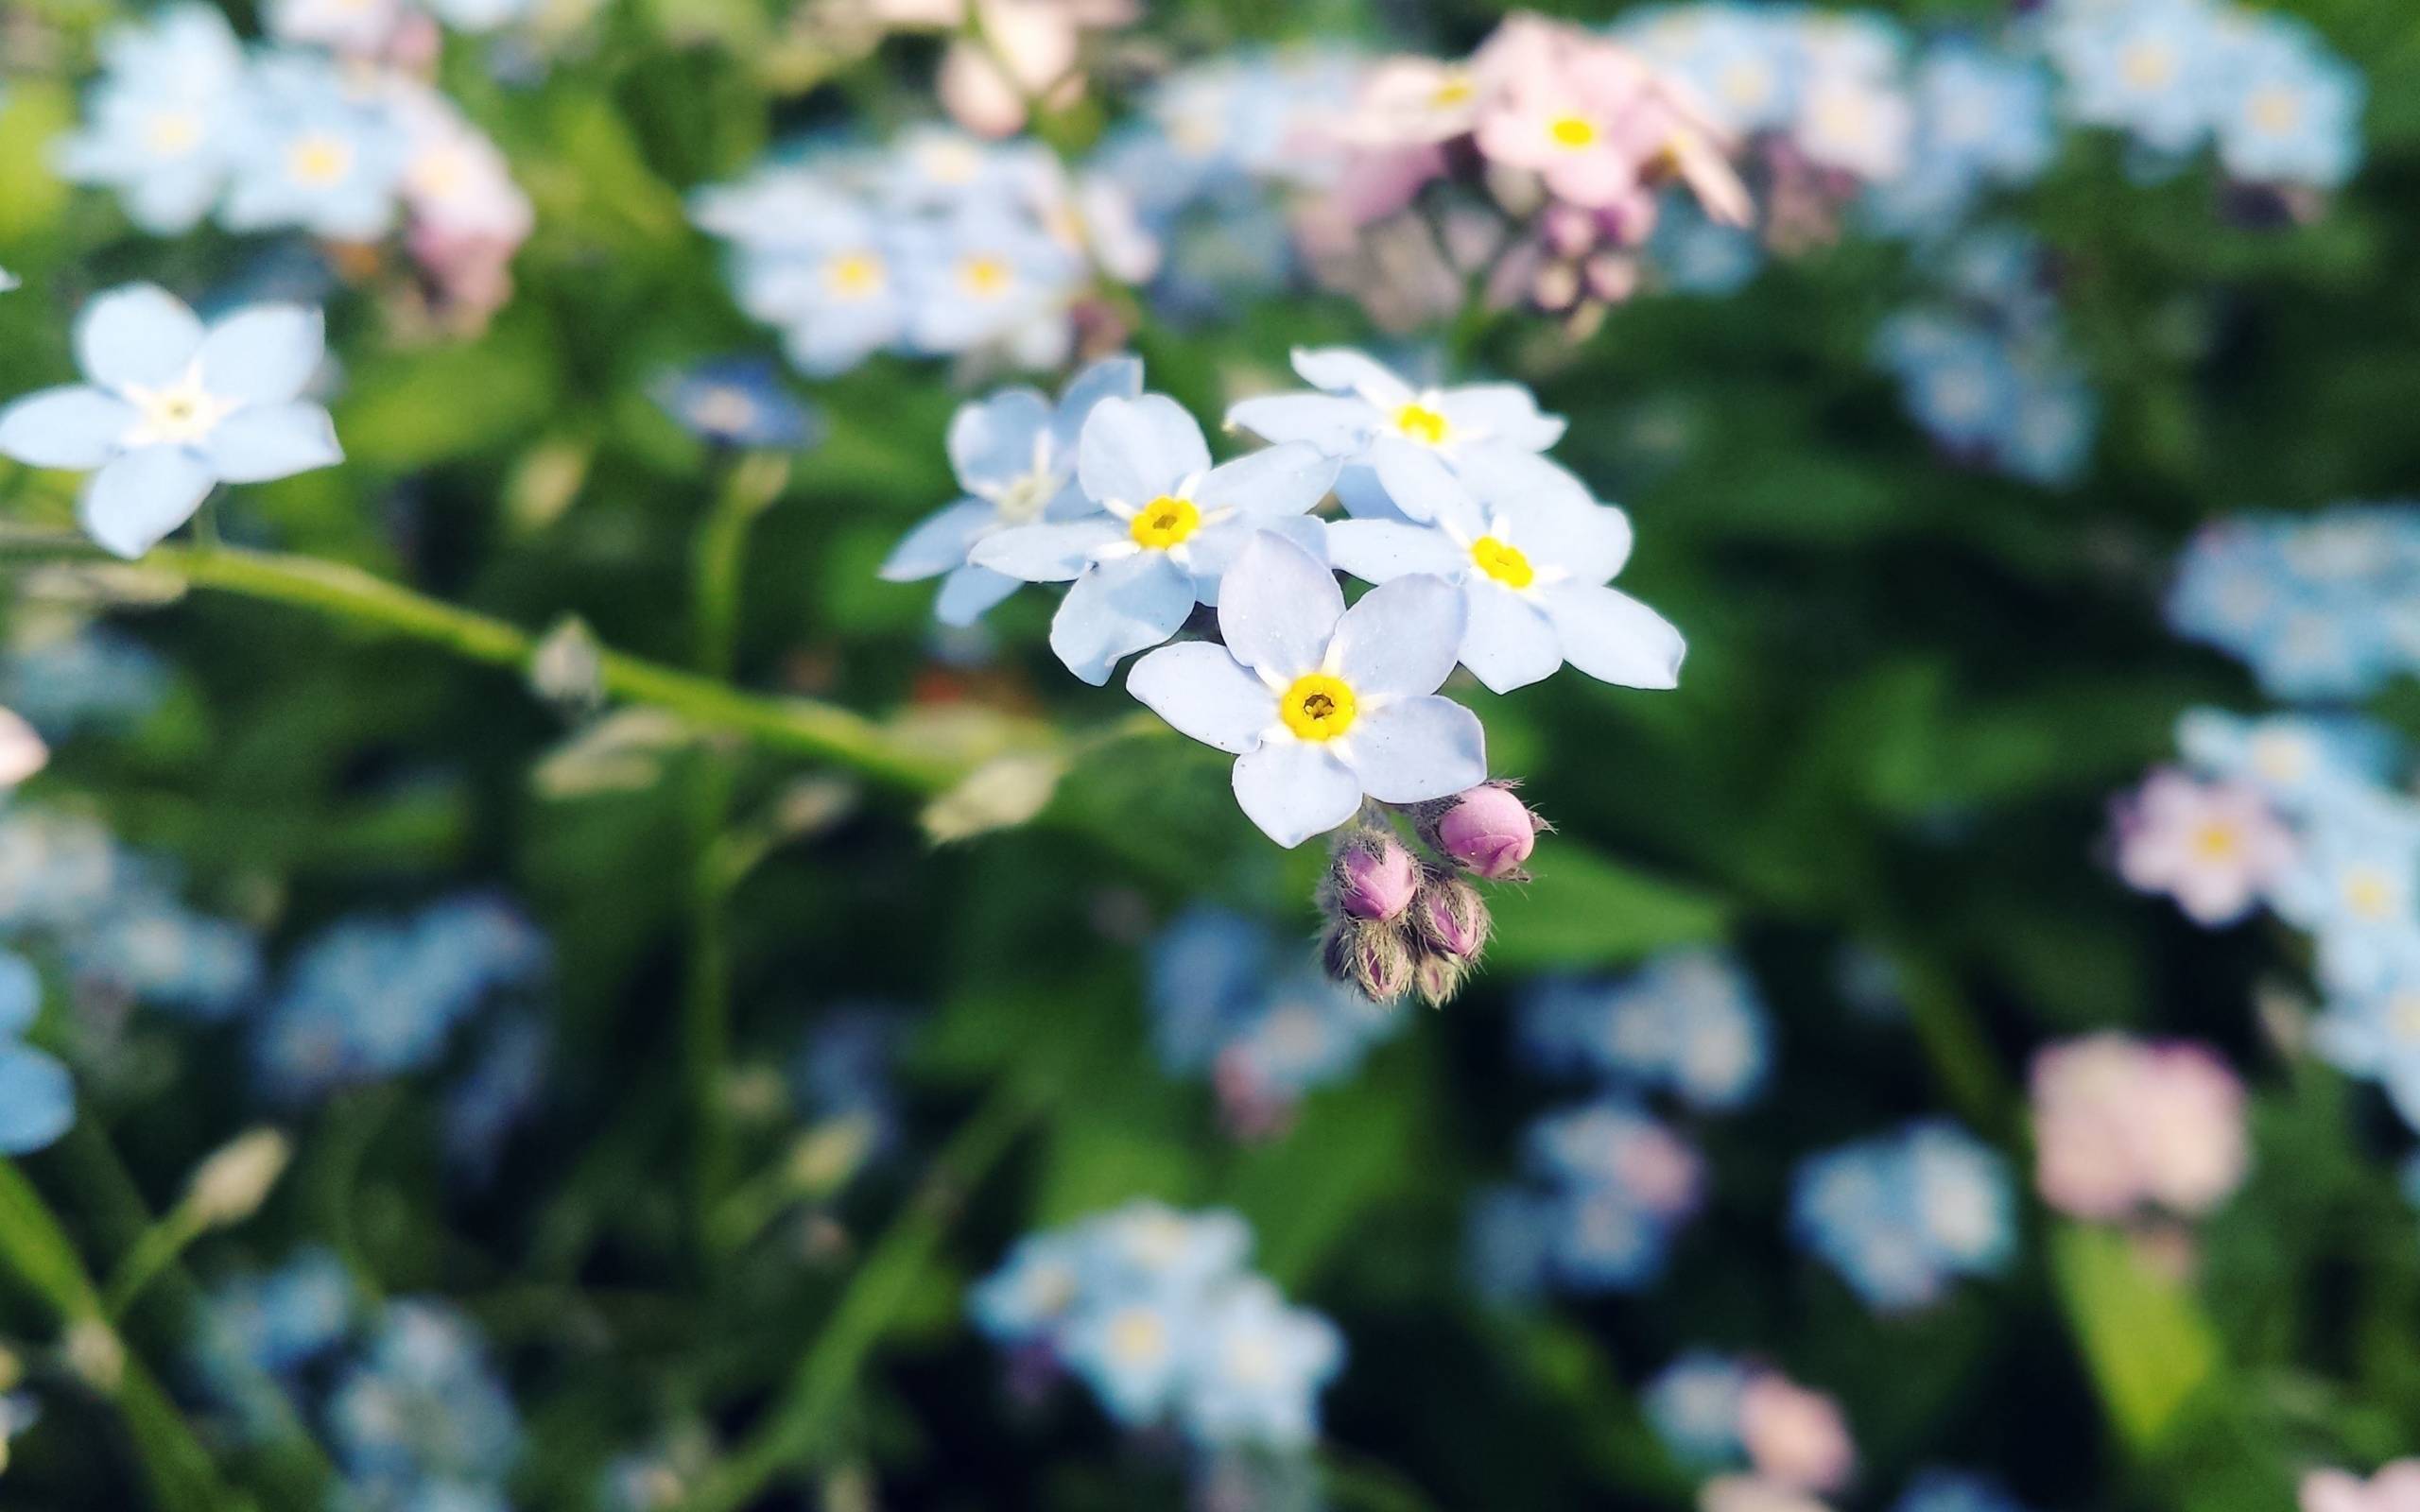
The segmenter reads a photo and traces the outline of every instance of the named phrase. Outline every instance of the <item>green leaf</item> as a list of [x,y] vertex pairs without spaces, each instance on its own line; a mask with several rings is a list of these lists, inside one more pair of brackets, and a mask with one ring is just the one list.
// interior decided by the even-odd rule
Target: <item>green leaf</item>
[[2221,1366],[2218,1339],[2196,1297],[2184,1285],[2149,1268],[2123,1232],[2096,1227],[2066,1224],[2050,1238],[2053,1268],[2069,1318],[2113,1422],[2137,1452],[2153,1449],[2170,1433],[2193,1397],[2217,1379]]
[[1500,898],[1494,911],[1499,933],[1488,954],[1493,965],[1511,970],[1612,965],[1636,959],[1668,946],[1719,938],[1725,929],[1727,905],[1713,895],[1640,872],[1572,845],[1549,842],[1532,868],[1537,880],[1522,894]]

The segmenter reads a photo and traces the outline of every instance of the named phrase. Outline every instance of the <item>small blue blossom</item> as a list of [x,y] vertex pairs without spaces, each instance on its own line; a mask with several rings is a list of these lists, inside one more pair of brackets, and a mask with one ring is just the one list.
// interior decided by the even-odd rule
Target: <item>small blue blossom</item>
[[668,416],[700,438],[718,445],[740,448],[795,451],[813,446],[821,435],[819,418],[784,387],[771,364],[754,358],[729,358],[704,362],[662,376],[649,387],[650,396]]
[[248,111],[235,134],[229,184],[219,218],[229,230],[243,232],[292,229],[340,241],[373,241],[393,226],[412,146],[400,123],[377,93],[346,77],[330,60],[309,53],[277,52],[256,60],[246,84]]
[[69,181],[114,187],[135,225],[155,235],[181,234],[198,223],[219,197],[238,146],[236,139],[244,114],[245,62],[240,46],[221,11],[204,4],[179,4],[164,8],[144,24],[113,27],[101,42],[103,72],[87,95],[84,127],[60,139],[52,148],[52,165]]
[[1524,1001],[1519,1023],[1524,1052],[1542,1069],[1603,1076],[1614,1084],[1640,1091],[1669,1090],[1690,1108],[1722,1111],[1742,1106],[1761,1090],[1770,1065],[1770,1017],[1752,978],[1735,958],[1712,952],[1689,951],[1662,955],[1630,979],[1605,987],[1565,981],[1544,984]]
[[1790,1229],[1798,1242],[1829,1263],[1870,1306],[1885,1314],[1923,1308],[1941,1298],[1955,1277],[1996,1275],[2006,1265],[2014,1242],[2014,1195],[2006,1164],[1996,1154],[1951,1124],[1920,1121],[1901,1130],[1809,1158],[1801,1164],[1793,1184]]
[[467,1068],[445,1092],[441,1112],[441,1142],[450,1165],[478,1185],[491,1181],[506,1138],[528,1118],[541,1098],[552,1059],[552,1040],[544,1022],[531,1014],[508,1018],[492,1026]]
[[1710,1469],[1733,1463],[1741,1453],[1738,1427],[1741,1397],[1751,1377],[1748,1369],[1734,1360],[1706,1349],[1690,1349],[1676,1357],[1648,1384],[1643,1399],[1649,1419],[1674,1456],[1693,1468]]
[[2411,606],[2420,602],[2420,507],[2347,503],[2308,517],[2254,514],[2234,517],[2204,527],[2187,550],[2166,604],[2169,624],[2180,636],[2213,645],[2244,662],[2271,695],[2290,701],[2354,698],[2375,692],[2393,677],[2420,663],[2420,633]]
[[218,484],[267,481],[335,464],[342,457],[326,410],[300,397],[324,358],[322,321],[319,311],[268,304],[237,311],[206,329],[183,303],[158,287],[137,284],[99,296],[87,305],[76,326],[76,350],[86,384],[43,390],[0,409],[0,453],[33,466],[91,472],[78,503],[79,520],[95,541],[118,556],[136,558],[189,519]]
[[2337,187],[2351,176],[2361,154],[2360,116],[2365,92],[2361,77],[2300,26],[2282,17],[2268,16],[2230,33],[2221,46],[2219,63],[2226,94],[2215,124],[2219,159],[2232,177],[2253,182]]
[[169,675],[161,659],[141,642],[104,626],[84,626],[73,633],[25,641],[0,655],[0,703],[13,709],[53,742],[64,741],[88,729],[123,730],[135,724],[157,708],[166,695]]
[[515,1407],[472,1323],[447,1304],[430,1299],[405,1299],[387,1304],[363,1351],[337,1381],[325,1407],[331,1447],[347,1482],[343,1494],[364,1508],[475,1507],[502,1506],[499,1490],[520,1452],[521,1431]]
[[32,965],[22,957],[0,950],[0,1153],[22,1155],[46,1147],[66,1132],[75,1120],[74,1087],[66,1067],[55,1057],[24,1042],[38,1015],[41,1002],[41,981]]
[[903,1026],[898,1012],[863,1004],[830,1010],[815,1024],[792,1065],[791,1080],[804,1116],[818,1125],[846,1122],[862,1130],[866,1158],[875,1158],[893,1148],[901,1136],[903,1124],[895,1075]]
[[1704,1169],[1696,1150],[1627,1099],[1608,1096],[1542,1118],[1527,1132],[1526,1164],[1534,1185],[1486,1192],[1473,1209],[1470,1254],[1481,1266],[1482,1290],[1516,1297],[1551,1283],[1581,1293],[1645,1288],[1663,1274],[1673,1240],[1702,1202]]
[[2025,1512],[2025,1508],[1998,1482],[1967,1472],[1932,1467],[1919,1471],[1910,1479],[1892,1512]]
[[966,627],[1019,586],[1020,579],[971,562],[971,554],[986,538],[1004,530],[1042,522],[1064,522],[1093,511],[1094,506],[1078,483],[1079,444],[1087,419],[1104,399],[1133,400],[1141,395],[1142,369],[1138,359],[1117,355],[1093,364],[1071,380],[1055,405],[1034,389],[1015,387],[961,406],[952,420],[946,442],[952,467],[966,496],[920,523],[894,549],[879,570],[885,580],[909,581],[944,576],[935,613],[943,625]]

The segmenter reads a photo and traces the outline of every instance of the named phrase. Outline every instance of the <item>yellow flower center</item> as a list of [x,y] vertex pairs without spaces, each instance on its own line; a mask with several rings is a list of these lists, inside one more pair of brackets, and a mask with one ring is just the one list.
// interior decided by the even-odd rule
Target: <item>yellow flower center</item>
[[885,266],[876,256],[865,252],[854,252],[835,259],[826,266],[825,283],[833,296],[848,300],[865,299],[880,291],[885,282]]
[[2236,859],[2241,851],[2240,838],[2234,825],[2221,821],[2214,821],[2202,825],[2196,832],[2193,842],[2193,850],[2204,861],[2214,864],[2223,863]]
[[199,145],[202,135],[201,123],[189,112],[169,111],[156,113],[151,117],[145,134],[147,145],[155,154],[164,157],[182,156]]
[[299,139],[288,151],[288,170],[294,180],[308,186],[324,187],[341,181],[351,170],[354,154],[350,144],[340,138],[325,134],[316,134]]
[[2384,919],[2392,914],[2395,901],[2395,891],[2391,881],[2376,868],[2361,868],[2346,877],[2343,885],[2343,895],[2347,907],[2358,916],[2372,920]]
[[2398,1040],[2405,1042],[2420,1041],[2420,994],[2407,992],[2398,994],[2391,1000],[2386,1016],[2392,1032]]
[[1394,420],[1395,427],[1406,438],[1431,447],[1443,444],[1450,429],[1448,421],[1439,412],[1413,402],[1401,406]]
[[2256,92],[2247,104],[2247,117],[2256,129],[2271,134],[2283,134],[2292,130],[2302,116],[2301,101],[2293,92],[2282,87],[2273,86]]
[[997,257],[979,255],[963,260],[959,268],[960,282],[969,293],[983,298],[996,297],[1005,291],[1012,281],[1013,273],[1009,265]]
[[1593,146],[1598,140],[1599,130],[1594,123],[1583,117],[1566,114],[1555,118],[1548,123],[1547,135],[1555,146],[1571,150],[1581,150]]
[[1132,518],[1130,528],[1133,541],[1148,549],[1166,550],[1181,543],[1192,535],[1201,523],[1199,509],[1189,501],[1164,495],[1152,500]]
[[1343,735],[1357,716],[1357,702],[1352,688],[1340,679],[1322,673],[1310,673],[1297,679],[1280,698],[1280,716],[1286,727],[1301,739],[1323,743]]
[[1468,74],[1456,70],[1437,85],[1430,96],[1431,107],[1438,109],[1449,109],[1468,103],[1475,97],[1477,92],[1475,83]]
[[1109,1342],[1112,1351],[1121,1359],[1140,1363],[1156,1359],[1164,1352],[1167,1343],[1165,1327],[1156,1315],[1135,1308],[1122,1314],[1111,1324]]
[[1473,542],[1470,551],[1473,561],[1483,574],[1512,589],[1526,589],[1535,580],[1536,571],[1524,553],[1517,548],[1493,536],[1484,536]]
[[211,434],[230,407],[201,387],[198,374],[190,373],[174,384],[153,390],[131,385],[126,391],[141,419],[125,438],[126,445],[182,444],[199,440]]
[[2135,88],[2146,91],[2166,87],[2172,79],[2176,72],[2174,54],[2164,43],[2154,40],[2141,43],[2129,49],[2120,60],[2121,71],[2127,82]]
[[700,428],[712,432],[734,433],[749,428],[756,419],[756,404],[751,396],[738,388],[717,386],[704,390],[695,398],[692,407],[692,420]]

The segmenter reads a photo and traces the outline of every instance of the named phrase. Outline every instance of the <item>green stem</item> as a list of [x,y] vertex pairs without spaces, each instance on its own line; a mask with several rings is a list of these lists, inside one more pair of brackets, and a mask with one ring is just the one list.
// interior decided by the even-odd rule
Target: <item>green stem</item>
[[112,1273],[103,1300],[105,1315],[113,1323],[122,1321],[147,1286],[181,1259],[185,1249],[209,1228],[190,1209],[179,1207],[147,1228]]
[[[823,701],[752,696],[722,681],[610,649],[600,657],[600,683],[611,696],[662,707],[700,726],[742,734],[774,748],[836,764],[914,793],[932,794],[948,788],[980,760],[933,750],[932,744]],[[537,640],[510,623],[438,601],[351,566],[298,556],[225,547],[162,546],[143,558],[143,569],[167,574],[189,585],[312,610],[372,629],[425,642],[473,661],[526,672]],[[92,559],[95,550],[75,538],[0,532],[0,558]],[[1005,736],[1004,743],[1035,734],[1022,726]]]
[[682,1506],[682,1512],[735,1512],[750,1503],[778,1476],[812,1468],[836,1451],[840,1416],[865,1362],[912,1297],[967,1193],[1001,1160],[1044,1102],[1037,1089],[1020,1077],[999,1086],[942,1150],[905,1206],[859,1266],[782,1396],[769,1409],[752,1437],[701,1484]]

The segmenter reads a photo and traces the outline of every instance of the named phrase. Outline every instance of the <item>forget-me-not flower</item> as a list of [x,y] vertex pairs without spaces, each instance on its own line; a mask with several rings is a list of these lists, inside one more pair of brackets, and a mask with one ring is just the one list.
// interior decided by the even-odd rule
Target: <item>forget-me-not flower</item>
[[257,60],[246,84],[248,112],[236,133],[230,181],[219,218],[231,231],[253,232],[290,228],[339,241],[368,241],[384,234],[392,225],[410,146],[402,124],[372,87],[348,78],[329,60],[303,53],[276,53]]
[[23,1154],[44,1148],[65,1133],[74,1121],[73,1083],[66,1069],[58,1059],[25,1043],[23,1037],[33,1024],[39,1010],[42,985],[33,966],[19,955],[0,951],[0,1153]]
[[1256,531],[1278,531],[1302,547],[1319,548],[1322,524],[1305,516],[1334,485],[1337,462],[1305,444],[1273,446],[1214,468],[1201,428],[1180,405],[1161,394],[1103,399],[1091,410],[1079,442],[1078,479],[1098,512],[1063,522],[1043,522],[1000,531],[974,544],[973,563],[1025,581],[1073,581],[1054,618],[1049,644],[1068,669],[1089,683],[1104,684],[1118,659],[1167,640],[1199,604],[1218,605],[1222,578]]
[[722,446],[797,451],[814,444],[821,428],[817,415],[784,387],[773,366],[763,359],[741,357],[711,360],[662,375],[649,388],[650,397],[670,417],[699,438]]
[[81,129],[58,139],[51,150],[52,166],[66,180],[117,189],[130,220],[157,236],[189,231],[213,207],[225,184],[244,111],[245,57],[222,12],[202,4],[180,4],[164,9],[144,25],[114,27],[102,41],[103,74],[87,96],[87,117]]
[[[1504,453],[1537,454],[1550,448],[1566,429],[1564,419],[1541,413],[1529,390],[1515,384],[1467,385],[1449,388],[1417,388],[1363,353],[1347,349],[1295,349],[1290,359],[1297,373],[1319,391],[1252,398],[1231,406],[1226,421],[1273,443],[1305,442],[1344,462],[1378,465],[1403,455],[1432,455],[1469,474],[1482,472],[1490,458]],[[1392,498],[1395,508],[1424,521],[1429,500]],[[1371,506],[1350,493],[1346,502],[1358,512]]]
[[1232,784],[1243,812],[1271,838],[1288,848],[1350,820],[1367,797],[1387,803],[1418,803],[1460,792],[1486,779],[1484,731],[1471,711],[1434,693],[1451,670],[1463,637],[1463,612],[1458,592],[1442,578],[1415,574],[1380,586],[1348,610],[1332,574],[1298,545],[1264,531],[1245,544],[1222,586],[1218,619],[1226,644],[1190,643],[1165,647],[1142,659],[1129,675],[1128,689],[1182,732],[1237,756]]
[[1644,604],[1603,584],[1620,571],[1632,550],[1633,531],[1622,510],[1598,504],[1574,481],[1547,468],[1522,468],[1497,476],[1461,480],[1432,456],[1398,451],[1376,465],[1380,480],[1412,521],[1348,520],[1328,526],[1330,558],[1343,570],[1381,585],[1411,574],[1433,575],[1455,586],[1464,602],[1464,633],[1457,656],[1484,684],[1500,694],[1540,680],[1567,662],[1592,677],[1629,687],[1675,687],[1685,646],[1678,630]]
[[1017,588],[1021,579],[975,563],[969,558],[981,541],[1003,530],[1043,522],[1063,522],[1095,510],[1077,479],[1079,446],[1085,422],[1097,405],[1106,399],[1134,400],[1141,394],[1142,369],[1139,359],[1120,355],[1096,362],[1071,380],[1055,404],[1030,387],[1011,387],[960,406],[948,427],[947,449],[954,472],[967,496],[928,517],[900,541],[879,570],[886,580],[905,582],[943,576],[935,611],[942,624],[966,627]]
[[80,523],[97,542],[122,558],[138,558],[192,516],[216,484],[267,481],[337,463],[343,457],[326,410],[300,397],[324,358],[321,314],[292,305],[258,305],[237,311],[206,329],[187,306],[157,286],[136,284],[100,296],[88,304],[78,321],[74,343],[86,384],[43,390],[0,410],[0,453],[34,466],[90,471],[78,506]]

